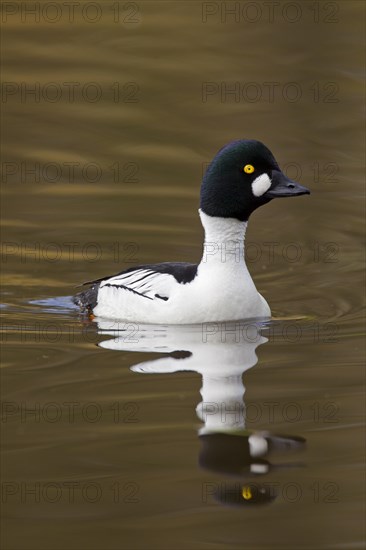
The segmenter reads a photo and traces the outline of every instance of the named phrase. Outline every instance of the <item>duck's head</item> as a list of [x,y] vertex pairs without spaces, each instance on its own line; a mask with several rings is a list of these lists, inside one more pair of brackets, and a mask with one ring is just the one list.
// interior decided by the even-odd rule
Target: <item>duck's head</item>
[[202,181],[200,207],[205,214],[216,217],[235,218],[241,221],[247,221],[251,213],[260,206],[267,203],[274,198],[298,196],[311,193],[307,188],[289,179],[281,170],[271,151],[261,142],[254,140],[238,140],[228,144],[217,153],[208,168]]

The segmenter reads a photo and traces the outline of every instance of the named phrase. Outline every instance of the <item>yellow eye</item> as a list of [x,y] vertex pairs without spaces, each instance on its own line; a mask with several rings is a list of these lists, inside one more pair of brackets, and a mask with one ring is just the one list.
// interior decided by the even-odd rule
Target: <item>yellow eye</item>
[[242,497],[246,500],[248,500],[252,499],[253,495],[252,494],[251,487],[249,486],[244,486],[242,489]]
[[249,174],[253,173],[255,169],[252,165],[248,164],[246,165],[245,165],[244,169],[243,169],[245,173]]

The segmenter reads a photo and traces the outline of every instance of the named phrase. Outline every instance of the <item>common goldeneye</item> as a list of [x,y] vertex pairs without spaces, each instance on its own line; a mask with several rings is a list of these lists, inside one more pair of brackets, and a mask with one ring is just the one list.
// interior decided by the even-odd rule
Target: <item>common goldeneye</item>
[[250,213],[274,198],[296,196],[311,193],[308,189],[289,179],[280,169],[271,151],[262,143],[256,140],[237,140],[226,145],[217,153],[207,170],[202,180],[199,215],[205,232],[203,255],[200,264],[184,263],[166,263],[146,265],[130,268],[113,276],[108,276],[85,283],[89,288],[75,296],[74,302],[84,310],[91,312],[97,317],[143,323],[166,324],[183,324],[235,320],[248,318],[269,317],[271,313],[268,304],[258,292],[247,269],[244,257],[244,238]]

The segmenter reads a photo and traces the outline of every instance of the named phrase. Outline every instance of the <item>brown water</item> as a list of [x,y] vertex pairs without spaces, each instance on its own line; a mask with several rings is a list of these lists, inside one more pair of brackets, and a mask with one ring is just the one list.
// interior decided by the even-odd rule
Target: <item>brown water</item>
[[[39,3],[33,16],[24,5],[9,2],[3,9],[3,124],[7,145],[3,150],[3,251],[2,473],[3,547],[7,549],[225,549],[362,548],[364,543],[364,368],[362,302],[363,157],[364,145],[360,120],[363,115],[362,61],[364,4],[356,1],[279,3],[271,13],[266,2],[146,2],[79,4],[71,14],[64,4]],[[259,330],[244,324],[196,327],[96,326],[80,318],[68,299],[78,283],[140,263],[170,260],[195,261],[200,258],[202,234],[197,215],[199,184],[206,163],[225,142],[244,136],[264,140],[287,173],[312,189],[312,196],[272,203],[254,214],[247,239],[248,264],[256,284],[271,305],[275,321]]]

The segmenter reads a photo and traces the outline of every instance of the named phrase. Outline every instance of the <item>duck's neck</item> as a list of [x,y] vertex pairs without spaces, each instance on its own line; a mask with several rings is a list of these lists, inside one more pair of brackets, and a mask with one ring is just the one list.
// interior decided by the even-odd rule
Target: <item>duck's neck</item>
[[201,264],[228,264],[239,263],[245,265],[244,252],[244,240],[247,226],[247,222],[242,222],[233,218],[212,217],[199,210],[200,219],[205,231],[205,236],[203,254]]

